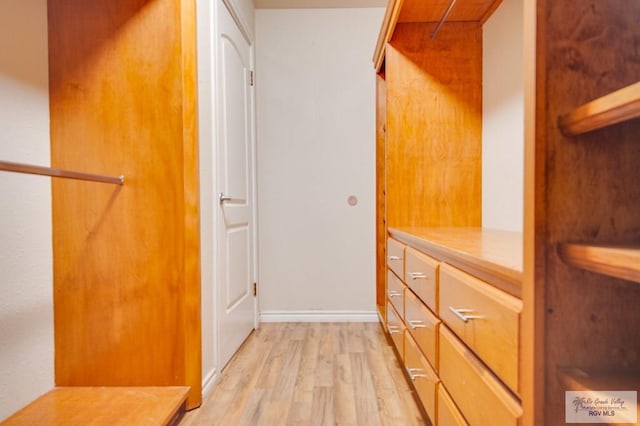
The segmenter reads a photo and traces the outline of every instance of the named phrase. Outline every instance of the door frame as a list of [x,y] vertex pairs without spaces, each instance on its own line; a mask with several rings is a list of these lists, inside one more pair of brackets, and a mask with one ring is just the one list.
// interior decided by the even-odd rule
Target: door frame
[[[219,268],[219,251],[220,237],[217,231],[221,213],[218,204],[217,192],[218,184],[216,164],[219,160],[217,150],[218,145],[217,131],[219,124],[219,112],[216,100],[217,96],[218,71],[216,65],[219,49],[216,37],[217,30],[216,24],[221,7],[226,7],[250,47],[250,68],[255,71],[255,44],[253,36],[242,19],[239,9],[234,0],[197,0],[198,66],[198,99],[201,220],[201,257],[202,331],[203,395],[209,394],[220,375],[219,315],[217,303],[221,290],[221,283],[217,272]],[[252,207],[253,235],[253,282],[258,282],[258,211],[256,115],[255,84],[250,87],[250,122],[252,156],[250,177],[253,185]],[[258,328],[260,320],[259,313],[259,293],[254,299],[254,328]],[[210,330],[214,336],[205,336]],[[205,345],[213,346],[205,349]]]

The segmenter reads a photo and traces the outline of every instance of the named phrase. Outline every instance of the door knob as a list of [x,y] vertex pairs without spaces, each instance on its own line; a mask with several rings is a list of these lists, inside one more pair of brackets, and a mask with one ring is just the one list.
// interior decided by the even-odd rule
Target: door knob
[[231,201],[232,199],[232,197],[225,196],[223,192],[219,193],[219,203],[222,204],[226,201]]

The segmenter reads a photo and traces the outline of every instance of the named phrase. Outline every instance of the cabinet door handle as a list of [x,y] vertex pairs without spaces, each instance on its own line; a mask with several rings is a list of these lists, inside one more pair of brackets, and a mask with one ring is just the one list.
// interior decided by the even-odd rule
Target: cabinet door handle
[[424,370],[420,368],[412,368],[406,367],[406,370],[408,374],[412,381],[414,381],[418,378],[428,378],[428,377],[425,373],[424,375]]
[[388,291],[387,294],[389,298],[395,297],[399,297],[402,296],[402,293],[398,291]]
[[423,279],[427,280],[428,279],[426,275],[424,273],[420,272],[412,272],[409,274],[412,280]]
[[392,325],[388,325],[387,327],[389,334],[396,334],[401,332],[401,330],[399,326]]
[[391,261],[397,260],[401,260],[403,259],[399,256],[390,255],[389,257],[388,255],[388,260]]
[[460,319],[464,322],[467,323],[469,320],[474,319],[481,319],[485,317],[481,315],[467,315],[467,313],[473,312],[473,309],[458,309],[454,308],[451,306],[449,306],[449,310]]
[[410,326],[412,329],[423,328],[429,328],[423,321],[419,320],[409,320],[408,322]]

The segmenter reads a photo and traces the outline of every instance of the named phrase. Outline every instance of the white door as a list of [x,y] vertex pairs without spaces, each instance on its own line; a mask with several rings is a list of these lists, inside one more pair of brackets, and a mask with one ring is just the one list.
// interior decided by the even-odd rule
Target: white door
[[255,244],[254,219],[253,100],[251,83],[251,47],[222,0],[217,1],[217,91],[218,97],[217,162],[218,221],[217,225],[219,264],[218,272],[219,354],[220,367],[224,366],[254,328],[255,315],[253,286],[254,280],[254,252]]

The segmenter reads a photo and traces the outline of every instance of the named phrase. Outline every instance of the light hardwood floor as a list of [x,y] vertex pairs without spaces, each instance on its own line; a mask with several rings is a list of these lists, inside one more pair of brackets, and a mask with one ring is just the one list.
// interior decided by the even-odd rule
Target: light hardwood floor
[[211,395],[204,400],[201,407],[186,414],[179,426],[210,425],[393,425],[404,426],[426,424],[395,356],[378,323],[265,323],[251,335],[223,372]]

